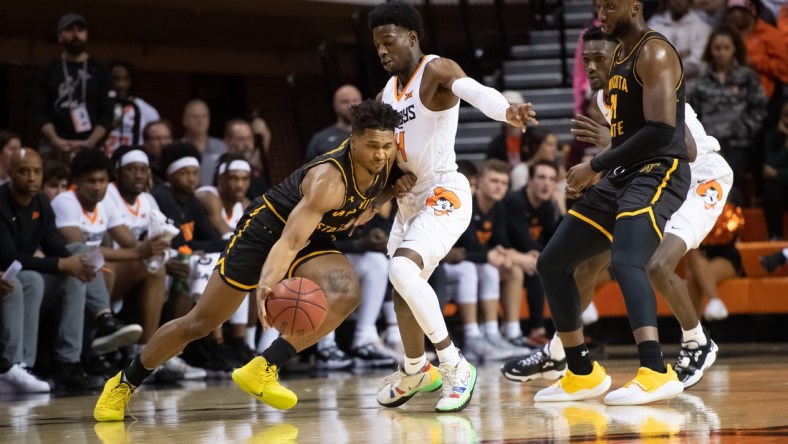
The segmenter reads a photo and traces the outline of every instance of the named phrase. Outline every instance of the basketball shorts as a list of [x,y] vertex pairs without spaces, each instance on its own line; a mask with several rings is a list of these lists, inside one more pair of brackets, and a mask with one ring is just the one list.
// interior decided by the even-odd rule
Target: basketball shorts
[[[250,203],[236,226],[234,234],[231,238],[217,263],[216,267],[222,280],[231,287],[240,291],[250,291],[257,288],[263,265],[273,245],[280,237],[285,225],[285,220],[267,200],[264,196],[260,196]],[[289,268],[286,277],[292,277],[298,267],[307,260],[327,254],[342,254],[336,248],[332,242],[320,239],[310,239],[309,244],[299,251]]]
[[688,250],[697,248],[712,229],[722,212],[733,183],[733,172],[723,157],[715,153],[701,154],[690,166],[691,170],[691,179],[687,198],[677,212],[672,215],[665,228],[665,233],[671,233],[681,238],[687,246]]
[[627,169],[608,174],[598,183],[587,190],[581,198],[569,209],[569,214],[589,224],[613,242],[613,234],[616,221],[622,218],[633,217],[647,217],[650,221],[655,235],[661,240],[666,222],[681,206],[686,198],[690,179],[690,167],[685,160],[670,158],[657,158],[641,162]]
[[468,227],[472,214],[472,198],[468,181],[461,173],[451,172],[441,175],[435,180],[421,184],[417,183],[408,195],[398,200],[398,209],[389,238],[388,247],[388,254],[391,258],[399,247],[416,251],[422,258],[424,265],[421,277],[428,278],[440,262]]

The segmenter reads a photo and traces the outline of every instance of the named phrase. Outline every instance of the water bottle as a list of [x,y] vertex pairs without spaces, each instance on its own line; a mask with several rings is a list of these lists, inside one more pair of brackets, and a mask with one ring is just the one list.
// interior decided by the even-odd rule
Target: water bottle
[[[187,245],[183,245],[178,248],[178,252],[177,259],[182,262],[188,264],[190,263],[190,259],[192,252],[191,248]],[[173,292],[178,293],[186,292],[188,289],[188,281],[180,278],[174,278],[171,288]]]

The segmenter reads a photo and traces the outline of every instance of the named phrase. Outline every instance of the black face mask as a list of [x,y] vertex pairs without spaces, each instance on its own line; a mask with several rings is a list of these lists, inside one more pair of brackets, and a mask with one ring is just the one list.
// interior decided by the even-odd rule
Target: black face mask
[[72,56],[76,56],[82,54],[85,50],[86,46],[86,42],[83,41],[77,38],[73,38],[70,42],[64,42],[63,45],[66,52]]

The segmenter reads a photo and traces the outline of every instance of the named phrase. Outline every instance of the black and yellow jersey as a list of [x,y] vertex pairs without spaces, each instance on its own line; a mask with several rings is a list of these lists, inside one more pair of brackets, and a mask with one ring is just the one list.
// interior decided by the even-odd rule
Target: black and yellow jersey
[[[610,133],[611,137],[611,149],[615,150],[646,125],[644,110],[643,85],[635,69],[640,51],[646,42],[653,39],[661,39],[670,45],[669,41],[660,33],[653,31],[648,31],[628,54],[622,54],[622,45],[618,45],[614,52],[608,83],[608,95],[611,105],[610,111],[611,115]],[[672,141],[652,154],[652,158],[667,157],[687,159],[687,150],[685,140],[684,112],[685,108],[685,87],[683,65],[680,79],[676,89],[677,94],[675,131]]]
[[318,165],[329,164],[340,170],[346,189],[344,201],[341,207],[324,213],[323,217],[311,237],[318,239],[323,239],[332,241],[346,236],[346,232],[341,227],[362,212],[380,192],[389,180],[389,171],[386,167],[380,174],[376,175],[371,186],[366,190],[359,190],[354,178],[353,163],[350,150],[350,143],[348,138],[339,147],[329,152],[314,158],[290,174],[285,180],[268,191],[263,197],[265,202],[282,222],[286,221],[294,207],[299,203],[303,196],[301,185],[308,170]]

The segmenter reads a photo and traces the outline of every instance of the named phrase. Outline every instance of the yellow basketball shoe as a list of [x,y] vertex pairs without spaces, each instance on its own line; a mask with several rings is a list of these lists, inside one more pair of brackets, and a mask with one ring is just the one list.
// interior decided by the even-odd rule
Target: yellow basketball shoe
[[297,398],[296,394],[278,383],[278,373],[276,365],[269,365],[267,361],[261,356],[257,356],[244,366],[233,371],[232,376],[233,381],[244,391],[259,400],[277,409],[289,409],[295,406],[297,402]]
[[621,388],[611,392],[603,399],[606,405],[639,405],[672,398],[683,392],[683,385],[678,379],[677,375],[673,370],[669,364],[666,368],[666,373],[660,373],[644,367],[639,368],[637,376]]
[[606,373],[604,368],[595,361],[593,365],[593,371],[588,375],[576,375],[567,369],[565,376],[549,387],[541,390],[535,395],[534,400],[538,402],[551,402],[574,401],[584,400],[594,398],[606,392],[610,387],[611,383],[611,379]]
[[133,386],[122,380],[122,372],[118,372],[118,374],[107,381],[99,398],[94,409],[94,416],[95,420],[100,422],[111,421],[124,421],[126,407],[134,390]]

